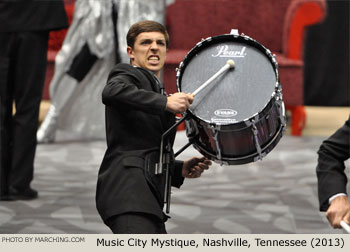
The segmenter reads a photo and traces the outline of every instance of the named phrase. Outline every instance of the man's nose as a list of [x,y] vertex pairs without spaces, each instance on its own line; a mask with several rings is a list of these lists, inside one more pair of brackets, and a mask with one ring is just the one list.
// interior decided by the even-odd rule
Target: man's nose
[[158,49],[158,45],[156,41],[153,41],[151,45],[151,49],[153,50],[157,50]]

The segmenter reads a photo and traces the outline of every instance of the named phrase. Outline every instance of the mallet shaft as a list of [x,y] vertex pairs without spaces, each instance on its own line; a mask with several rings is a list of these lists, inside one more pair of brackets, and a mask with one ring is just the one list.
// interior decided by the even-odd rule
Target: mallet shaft
[[340,224],[345,231],[350,234],[350,226],[346,223],[343,221],[341,221]]
[[196,95],[202,90],[215,80],[216,78],[224,72],[228,70],[229,68],[233,68],[234,67],[234,63],[233,60],[228,60],[226,64],[217,72],[206,81],[192,93],[194,96]]

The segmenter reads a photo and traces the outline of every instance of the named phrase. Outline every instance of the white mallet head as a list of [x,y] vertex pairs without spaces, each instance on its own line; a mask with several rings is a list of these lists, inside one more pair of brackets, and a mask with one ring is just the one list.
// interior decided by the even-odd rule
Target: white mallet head
[[229,68],[234,68],[235,66],[235,62],[234,61],[230,59],[231,60],[229,60],[225,63],[227,64],[231,67]]

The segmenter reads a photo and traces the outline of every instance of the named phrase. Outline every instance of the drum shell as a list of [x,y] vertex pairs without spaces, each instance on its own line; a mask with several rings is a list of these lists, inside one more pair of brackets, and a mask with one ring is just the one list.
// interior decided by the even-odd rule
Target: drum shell
[[272,150],[282,136],[284,129],[282,125],[284,110],[282,101],[277,101],[274,97],[265,108],[259,113],[255,117],[249,118],[245,121],[227,125],[217,125],[206,122],[193,115],[189,115],[190,119],[186,120],[186,130],[189,137],[194,136],[193,145],[199,152],[212,160],[229,165],[235,165],[253,162],[259,159],[259,155],[254,138],[253,125],[255,125],[257,132],[258,143],[262,150],[263,157]]
[[[268,81],[275,87],[271,89],[270,97],[264,104],[260,104],[257,110],[252,111],[248,118],[242,117],[238,120],[227,123],[213,122],[196,114],[191,108],[187,112],[186,127],[187,135],[195,148],[202,154],[213,160],[222,164],[242,164],[252,162],[262,158],[274,148],[281,138],[285,128],[285,112],[282,97],[282,90],[278,74],[278,66],[275,58],[268,49],[256,41],[244,35],[230,35],[226,34],[204,40],[197,44],[188,54],[180,65],[177,74],[177,79],[178,91],[182,91],[182,80],[185,70],[188,69],[188,65],[193,65],[192,60],[204,50],[211,46],[227,41],[244,46],[257,49],[264,57],[273,70],[269,76],[272,82]],[[237,74],[246,74],[238,71]],[[204,69],[207,64],[203,64]],[[185,83],[190,83],[187,79]],[[195,72],[187,72],[188,73],[197,73]],[[248,104],[243,106],[250,106]]]

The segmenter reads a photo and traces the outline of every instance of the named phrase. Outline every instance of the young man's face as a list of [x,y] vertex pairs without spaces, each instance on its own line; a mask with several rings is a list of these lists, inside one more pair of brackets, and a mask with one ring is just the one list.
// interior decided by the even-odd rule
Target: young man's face
[[160,72],[164,65],[167,51],[165,35],[160,32],[144,32],[137,35],[134,45],[134,49],[128,46],[127,51],[129,56],[131,60],[131,64],[151,71],[155,73],[159,78]]

